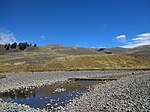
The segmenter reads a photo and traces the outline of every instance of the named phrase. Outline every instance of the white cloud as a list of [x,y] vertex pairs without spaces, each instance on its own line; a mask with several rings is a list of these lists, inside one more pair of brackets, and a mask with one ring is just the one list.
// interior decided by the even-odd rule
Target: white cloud
[[43,35],[41,35],[40,38],[44,40],[47,38]]
[[116,37],[117,41],[119,41],[121,43],[126,43],[126,35],[120,35]]
[[117,39],[123,39],[127,37],[124,35],[120,35],[115,38]]
[[17,42],[17,40],[14,35],[14,34],[7,30],[0,28],[0,44],[12,43]]
[[150,45],[150,33],[142,33],[144,34],[140,34],[136,36],[138,37],[131,39],[131,42],[129,42],[125,45],[121,47],[127,48],[131,48],[143,45]]

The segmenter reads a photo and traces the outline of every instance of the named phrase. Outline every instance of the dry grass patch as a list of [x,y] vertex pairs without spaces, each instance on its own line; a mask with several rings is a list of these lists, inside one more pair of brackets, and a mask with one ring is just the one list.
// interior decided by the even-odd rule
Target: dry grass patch
[[56,70],[82,70],[99,69],[149,69],[150,67],[150,66],[149,62],[145,63],[144,60],[139,60],[139,59],[132,56],[126,55],[85,55],[81,56],[70,56],[59,59],[61,58],[59,58],[52,60],[46,64],[51,68],[49,69]]
[[112,54],[110,55],[83,55],[73,56],[59,57],[52,55],[47,55],[33,56],[17,58],[10,58],[3,60],[0,61],[0,72],[5,72],[24,71],[26,72],[31,71],[50,71],[69,70],[103,70],[112,69],[116,70],[123,69],[150,69],[150,56],[146,56],[142,57],[143,56],[125,55],[116,55]]

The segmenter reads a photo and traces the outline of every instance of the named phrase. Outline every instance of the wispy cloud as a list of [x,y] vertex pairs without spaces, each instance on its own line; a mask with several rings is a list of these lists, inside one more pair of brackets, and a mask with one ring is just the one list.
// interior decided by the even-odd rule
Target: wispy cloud
[[126,40],[126,35],[120,35],[116,37],[117,41],[121,42],[119,43],[124,43],[124,45],[127,41]]
[[12,43],[17,42],[18,42],[13,33],[8,30],[1,28],[0,29],[0,44]]
[[43,35],[41,35],[40,38],[44,40],[47,38]]
[[127,44],[122,46],[122,47],[127,48],[131,48],[143,45],[150,45],[150,33],[144,33],[142,34],[136,35],[136,37],[132,39],[131,40],[131,41],[127,43]]
[[108,24],[104,24],[102,27],[102,29],[106,29],[108,26]]

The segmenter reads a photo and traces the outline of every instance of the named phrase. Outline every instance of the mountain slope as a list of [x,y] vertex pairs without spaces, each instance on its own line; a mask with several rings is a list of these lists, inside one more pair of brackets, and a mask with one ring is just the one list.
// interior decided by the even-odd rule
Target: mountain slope
[[125,48],[117,47],[109,48],[105,48],[101,50],[97,49],[98,50],[100,54],[105,54],[109,53],[116,54],[143,54],[150,55],[150,45],[143,45],[145,46],[141,46],[133,48]]
[[46,66],[48,66],[50,70],[82,70],[99,69],[150,69],[150,57],[144,58],[146,57],[141,57],[130,55],[118,55],[114,54],[110,55],[102,54],[104,55],[92,55],[74,56],[69,56],[61,58],[57,58],[50,61],[46,63]]
[[150,46],[142,46],[130,49],[115,47],[117,48],[109,48],[101,49],[99,52],[99,49],[87,48],[73,47],[69,47],[58,45],[52,45],[51,43],[51,45],[35,47],[30,47],[24,51],[20,51],[16,52],[12,51],[5,53],[2,55],[0,55],[0,72],[4,72],[23,71],[41,71],[62,70],[75,70],[106,69],[150,69]]

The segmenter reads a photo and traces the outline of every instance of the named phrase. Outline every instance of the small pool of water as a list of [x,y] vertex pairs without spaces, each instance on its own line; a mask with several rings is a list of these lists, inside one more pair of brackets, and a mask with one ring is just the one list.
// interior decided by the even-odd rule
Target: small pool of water
[[88,87],[91,86],[98,84],[100,82],[94,81],[73,81],[71,82],[67,81],[65,82],[58,82],[54,84],[50,85],[44,85],[40,87],[38,87],[22,88],[15,90],[11,90],[10,92],[0,93],[0,98],[7,102],[16,102],[14,103],[29,105],[30,107],[37,108],[42,108],[40,109],[46,108],[44,109],[49,110],[55,108],[56,108],[59,106],[60,106],[64,107],[67,103],[71,102],[71,100],[75,97],[77,97],[88,91]]

